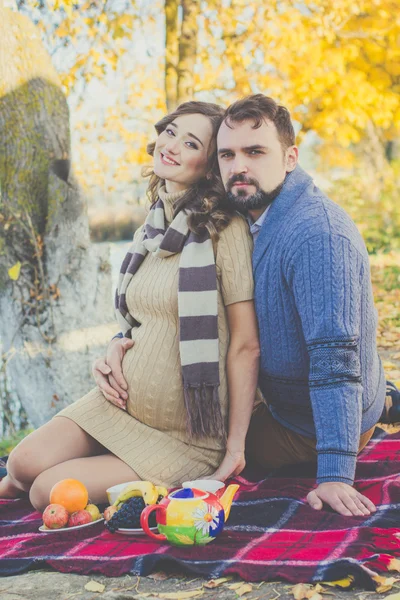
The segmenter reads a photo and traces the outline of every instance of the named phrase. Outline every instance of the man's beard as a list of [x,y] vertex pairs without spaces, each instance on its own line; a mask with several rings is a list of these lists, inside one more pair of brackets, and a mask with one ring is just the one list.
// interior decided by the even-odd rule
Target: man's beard
[[[261,189],[258,182],[254,179],[248,178],[243,175],[234,175],[229,180],[227,184],[227,196],[232,206],[238,211],[246,215],[249,210],[258,210],[267,208],[279,194],[285,181],[283,181],[271,191],[267,192]],[[231,190],[235,182],[247,183],[254,186],[256,190],[255,194],[248,195],[244,190],[240,189],[234,194]]]

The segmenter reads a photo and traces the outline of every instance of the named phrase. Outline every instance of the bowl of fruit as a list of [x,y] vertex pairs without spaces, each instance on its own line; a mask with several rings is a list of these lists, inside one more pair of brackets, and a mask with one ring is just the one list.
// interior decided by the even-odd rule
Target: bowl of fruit
[[42,516],[43,520],[43,524],[38,530],[47,533],[61,531],[69,531],[83,528],[104,520],[103,516],[97,506],[90,502],[87,490],[83,483],[74,479],[64,479],[54,485],[50,493],[49,504],[45,509]]
[[[147,481],[136,481],[128,483],[119,484],[108,489],[107,494],[111,505],[104,510],[105,527],[112,533],[118,533],[126,535],[145,535],[140,523],[140,517],[143,510],[146,506],[157,504],[168,494],[168,490],[160,486],[156,486],[152,483]],[[153,530],[157,530],[155,515],[152,515],[153,521],[150,518],[149,525]]]

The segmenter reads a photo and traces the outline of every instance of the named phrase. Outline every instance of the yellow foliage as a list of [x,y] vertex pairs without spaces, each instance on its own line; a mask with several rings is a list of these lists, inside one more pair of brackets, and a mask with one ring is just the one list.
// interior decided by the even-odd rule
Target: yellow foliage
[[[301,124],[300,141],[308,131],[315,131],[321,141],[318,151],[322,165],[352,168],[359,162],[359,149],[364,142],[377,139],[381,145],[398,137],[400,132],[400,24],[397,0],[364,0],[355,4],[352,0],[305,0],[301,3],[283,0],[278,3],[261,0],[230,0],[223,3],[219,0],[204,0],[198,23],[197,58],[192,77],[197,98],[215,100],[224,105],[243,95],[259,91],[271,95],[289,107],[293,116]],[[167,111],[164,84],[165,54],[160,26],[163,22],[164,2],[156,0],[139,9],[129,1],[122,9],[119,3],[95,4],[87,0],[55,0],[39,10],[46,16],[39,23],[44,35],[57,46],[62,42],[75,50],[76,56],[72,65],[70,61],[58,62],[63,89],[70,94],[84,82],[89,83],[95,79],[106,81],[110,72],[116,71],[125,83],[115,117],[110,118],[104,138],[108,141],[121,140],[125,148],[119,161],[124,173],[133,159],[142,164],[148,160],[145,150],[147,138],[152,135],[151,125]],[[137,120],[139,136],[132,136],[131,119]],[[24,6],[38,10],[36,0],[25,0]],[[147,48],[153,52],[157,50],[152,58],[137,55]],[[145,30],[147,39],[135,44]],[[375,164],[375,171],[380,173],[380,166]],[[370,226],[363,220],[361,228]]]

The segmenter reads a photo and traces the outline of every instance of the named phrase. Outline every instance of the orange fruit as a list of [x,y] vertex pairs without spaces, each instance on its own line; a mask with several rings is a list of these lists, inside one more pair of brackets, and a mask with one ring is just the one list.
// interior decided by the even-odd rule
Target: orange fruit
[[65,507],[68,512],[71,513],[84,509],[88,503],[88,491],[83,483],[75,479],[64,479],[55,484],[50,491],[50,504],[59,504]]

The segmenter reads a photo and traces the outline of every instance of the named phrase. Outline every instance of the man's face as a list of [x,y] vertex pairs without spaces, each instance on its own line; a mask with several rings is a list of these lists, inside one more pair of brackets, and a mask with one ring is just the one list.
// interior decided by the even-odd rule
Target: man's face
[[224,185],[230,199],[236,209],[242,212],[254,211],[260,213],[266,208],[279,193],[285,179],[286,174],[294,169],[297,163],[298,150],[294,145],[285,150],[280,142],[275,125],[270,121],[265,120],[259,128],[254,128],[252,119],[237,123],[229,122],[230,128],[224,121],[219,130],[217,139],[219,168]]

